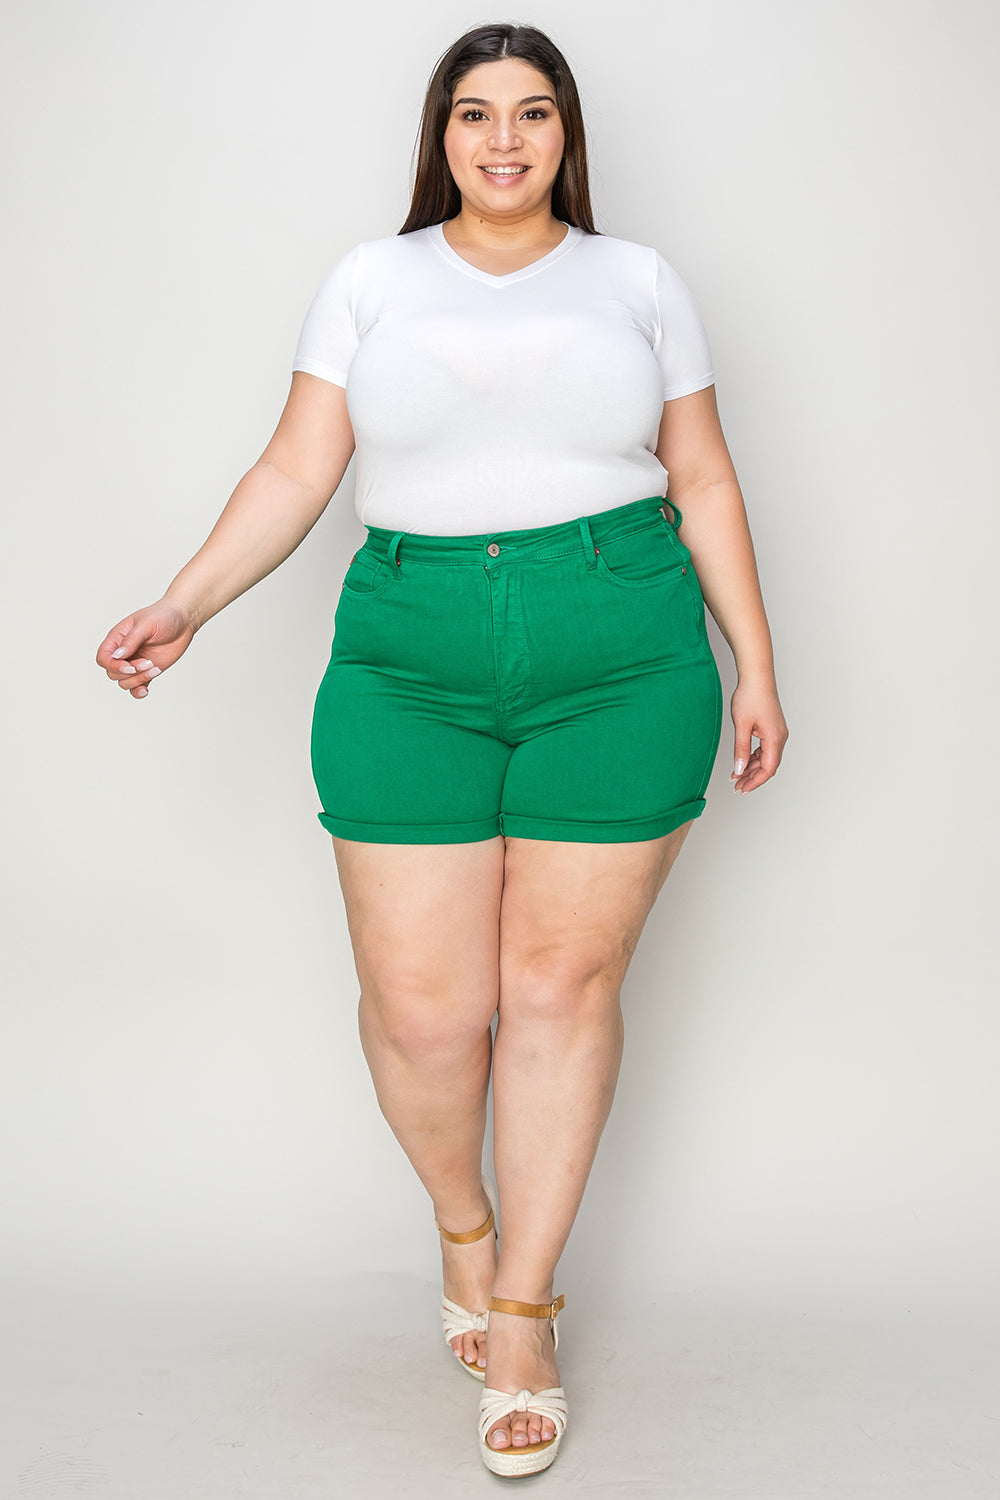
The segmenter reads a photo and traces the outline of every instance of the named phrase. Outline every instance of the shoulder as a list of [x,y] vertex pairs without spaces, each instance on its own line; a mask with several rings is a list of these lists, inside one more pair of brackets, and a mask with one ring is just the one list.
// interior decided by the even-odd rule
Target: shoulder
[[383,269],[393,271],[419,261],[426,255],[430,245],[430,230],[426,228],[402,234],[393,234],[359,242],[351,252],[360,268],[375,273]]
[[692,289],[674,264],[666,258],[657,247],[608,236],[609,254],[622,269],[622,278],[634,289],[636,296],[651,298],[657,320],[661,322],[668,318],[675,326],[678,320],[698,321],[699,317]]
[[674,265],[666,258],[658,247],[610,235],[586,235],[585,239],[589,254],[615,265],[626,272],[631,271],[643,284],[652,280],[658,287],[683,285],[682,278]]
[[326,281],[340,285],[362,278],[378,277],[380,273],[393,274],[418,261],[425,254],[428,242],[426,229],[402,235],[390,235],[357,242],[341,252],[330,265]]
[[649,274],[654,266],[658,253],[653,247],[620,237],[604,234],[584,234],[580,247],[591,258],[627,269],[632,269],[641,274]]
[[664,296],[683,295],[684,283],[676,269],[655,246],[612,235],[585,235],[577,251],[594,270],[613,280],[620,290],[634,303],[644,306],[649,302],[655,303]]

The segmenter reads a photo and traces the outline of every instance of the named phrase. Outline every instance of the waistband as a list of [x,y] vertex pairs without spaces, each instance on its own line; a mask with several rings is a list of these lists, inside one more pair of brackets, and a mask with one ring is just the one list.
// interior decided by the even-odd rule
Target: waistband
[[[448,537],[410,532],[394,532],[386,528],[367,526],[366,550],[399,567],[406,558],[423,563],[491,566],[501,561],[544,560],[579,554],[582,548],[587,567],[595,566],[600,545],[656,524],[663,524],[665,496],[656,495],[550,526]],[[676,531],[682,520],[681,512],[673,502],[666,502],[674,517],[665,521]]]

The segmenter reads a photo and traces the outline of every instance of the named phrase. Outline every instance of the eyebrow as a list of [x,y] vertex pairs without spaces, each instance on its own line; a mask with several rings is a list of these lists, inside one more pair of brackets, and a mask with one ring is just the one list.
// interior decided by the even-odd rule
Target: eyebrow
[[[518,101],[519,106],[547,100],[555,105],[555,101],[550,95],[532,95]],[[455,101],[454,108],[461,104],[471,104],[481,106],[487,106],[492,102],[481,98],[465,97]]]

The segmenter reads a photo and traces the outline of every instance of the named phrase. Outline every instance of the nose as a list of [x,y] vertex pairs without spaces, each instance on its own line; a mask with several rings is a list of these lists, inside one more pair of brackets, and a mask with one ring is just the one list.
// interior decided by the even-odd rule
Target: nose
[[500,118],[490,135],[488,143],[498,149],[510,149],[520,144],[520,139],[513,121]]

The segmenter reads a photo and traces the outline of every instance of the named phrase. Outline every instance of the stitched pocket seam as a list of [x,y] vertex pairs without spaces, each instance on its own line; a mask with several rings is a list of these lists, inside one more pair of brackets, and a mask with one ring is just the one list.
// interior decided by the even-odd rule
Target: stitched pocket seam
[[604,580],[620,588],[630,591],[634,590],[639,591],[655,587],[675,577],[680,577],[684,572],[685,564],[679,561],[674,563],[669,567],[649,578],[638,580],[630,580],[619,577],[604,559],[603,553],[599,553],[597,572]]
[[368,567],[372,568],[371,576],[374,586],[369,589],[358,589],[351,587],[348,581],[352,569],[362,558],[360,551],[351,560],[342,583],[342,592],[353,598],[360,599],[367,599],[381,596],[388,584],[390,577],[387,563],[380,559],[373,559],[367,556],[363,557],[364,566],[363,571]]

